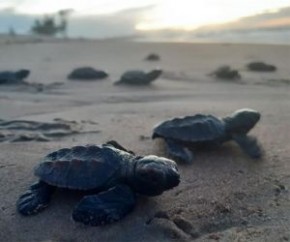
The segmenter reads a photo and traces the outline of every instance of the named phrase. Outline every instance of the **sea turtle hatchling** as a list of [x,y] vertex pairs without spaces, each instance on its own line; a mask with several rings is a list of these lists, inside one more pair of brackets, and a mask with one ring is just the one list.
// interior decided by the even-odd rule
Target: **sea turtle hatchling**
[[222,66],[215,71],[209,74],[211,76],[213,76],[219,79],[232,80],[241,79],[241,76],[238,70],[233,69],[229,66],[225,65],[227,66]]
[[251,71],[256,71],[263,72],[261,71],[269,72],[273,72],[277,70],[277,67],[273,65],[267,64],[263,62],[252,62],[248,64],[247,63],[247,68]]
[[180,117],[165,121],[155,126],[153,133],[152,138],[164,138],[167,147],[169,155],[184,162],[191,163],[193,159],[193,153],[189,150],[212,146],[216,146],[221,144],[224,142],[232,140],[236,141],[244,152],[253,158],[261,158],[261,149],[255,137],[246,135],[256,124],[260,119],[260,113],[251,109],[240,109],[229,116],[221,119],[211,115],[198,114],[191,116]]
[[159,55],[155,53],[152,53],[148,55],[145,59],[145,60],[150,61],[159,61],[160,60],[160,56]]
[[81,146],[77,146],[70,148],[64,148],[49,154],[35,167],[35,175],[39,177],[39,181],[31,186],[24,194],[20,196],[17,202],[17,208],[20,214],[25,215],[31,215],[36,214],[48,206],[52,195],[56,188],[65,188],[73,190],[80,190],[84,191],[85,195],[77,205],[73,211],[72,217],[75,221],[94,226],[105,225],[119,220],[129,213],[134,207],[136,202],[135,193],[150,196],[154,196],[162,194],[166,190],[171,189],[179,184],[180,178],[175,161],[168,159],[151,155],[147,156],[137,156],[132,152],[125,149],[114,140],[100,146],[95,145]]
[[30,71],[25,69],[22,69],[18,71],[4,71],[0,72],[0,84],[6,84],[4,85],[15,84],[21,84],[25,83],[24,80],[24,79],[28,77],[30,73]]
[[132,85],[148,85],[155,80],[162,74],[162,70],[160,69],[155,69],[151,71],[146,73],[146,72],[139,70],[134,70],[125,72],[121,77],[119,81],[115,82],[115,85],[125,84]]
[[73,70],[67,77],[68,79],[75,80],[92,80],[103,79],[108,77],[108,73],[102,70],[98,70],[91,67],[81,67]]

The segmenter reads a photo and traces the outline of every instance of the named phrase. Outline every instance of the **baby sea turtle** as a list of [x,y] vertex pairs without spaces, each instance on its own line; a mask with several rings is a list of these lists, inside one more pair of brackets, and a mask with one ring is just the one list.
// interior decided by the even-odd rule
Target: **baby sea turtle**
[[18,71],[6,71],[0,72],[0,84],[21,84],[25,83],[24,80],[24,79],[28,77],[30,73],[30,71],[25,69],[22,69]]
[[215,71],[209,74],[211,76],[213,76],[219,79],[224,79],[231,80],[240,79],[241,77],[241,76],[238,71],[233,69],[229,66],[221,66]]
[[162,74],[162,70],[158,69],[155,69],[147,73],[143,71],[138,70],[130,71],[125,72],[121,77],[119,81],[115,82],[115,85],[123,84],[136,85],[147,85],[154,81],[155,80]]
[[259,71],[272,72],[277,70],[277,67],[273,65],[267,64],[263,62],[252,62],[248,64],[247,63],[247,68],[252,71]]
[[82,67],[74,69],[70,74],[69,74],[67,78],[73,80],[92,80],[103,79],[108,77],[108,75],[105,71],[101,70],[97,70],[91,67]]
[[23,215],[32,215],[38,213],[48,206],[52,195],[56,188],[65,188],[73,190],[81,190],[90,194],[83,197],[74,210],[72,216],[75,221],[94,226],[108,224],[119,220],[126,215],[134,208],[136,201],[135,193],[150,196],[154,196],[162,194],[166,190],[171,189],[179,184],[180,179],[176,164],[174,161],[161,157],[151,155],[147,156],[137,156],[132,152],[125,149],[114,140],[100,146],[93,145],[83,146],[77,146],[70,148],[64,148],[47,155],[35,169],[35,175],[39,177],[39,181],[31,186],[24,194],[20,196],[17,202],[17,209]]
[[177,159],[188,163],[192,162],[193,158],[192,152],[187,148],[200,148],[219,145],[224,142],[232,140],[236,141],[244,152],[253,158],[259,158],[261,155],[261,150],[255,138],[247,135],[247,134],[256,124],[260,119],[260,113],[251,109],[239,109],[230,116],[223,118],[217,118],[211,115],[197,114],[193,116],[186,116],[165,121],[154,127],[152,138],[163,138],[167,146],[169,154]]
[[159,61],[160,60],[160,56],[159,55],[155,53],[152,53],[148,55],[145,59],[145,60],[150,61]]

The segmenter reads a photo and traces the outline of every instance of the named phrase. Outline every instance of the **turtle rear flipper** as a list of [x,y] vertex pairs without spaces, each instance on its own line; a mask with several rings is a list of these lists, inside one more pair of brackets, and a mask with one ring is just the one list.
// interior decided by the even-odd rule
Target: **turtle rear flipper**
[[190,163],[192,163],[193,157],[193,156],[192,152],[187,149],[187,148],[176,142],[170,139],[165,139],[165,140],[167,147],[168,152],[172,157],[182,161],[189,164]]
[[119,185],[109,190],[96,195],[85,196],[76,207],[73,212],[72,216],[75,221],[90,225],[95,226],[105,225],[119,220],[128,214],[134,207],[136,202],[134,193],[128,186],[124,185]]
[[47,207],[50,201],[51,196],[53,193],[55,189],[55,187],[51,186],[44,182],[40,181],[31,186],[30,189],[20,196],[17,202],[17,208],[19,212],[21,214],[26,216],[36,214],[41,211]]
[[232,135],[233,139],[237,142],[243,151],[252,158],[257,159],[261,157],[262,155],[262,150],[256,138],[252,136],[242,135]]

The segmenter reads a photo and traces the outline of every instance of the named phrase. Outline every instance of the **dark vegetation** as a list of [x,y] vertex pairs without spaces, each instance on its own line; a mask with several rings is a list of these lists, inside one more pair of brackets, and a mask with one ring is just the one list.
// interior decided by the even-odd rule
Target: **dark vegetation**
[[67,35],[67,31],[68,21],[67,19],[72,10],[60,10],[58,13],[50,16],[44,16],[40,19],[36,19],[34,23],[31,28],[32,33],[38,35],[51,36],[55,36],[58,34],[62,35],[64,37],[68,36]]

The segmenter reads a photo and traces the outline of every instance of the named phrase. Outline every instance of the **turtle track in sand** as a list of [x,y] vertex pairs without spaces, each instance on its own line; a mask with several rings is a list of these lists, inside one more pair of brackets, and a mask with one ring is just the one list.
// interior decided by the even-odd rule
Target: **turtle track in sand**
[[68,121],[60,119],[55,119],[54,122],[43,122],[24,120],[0,120],[0,142],[26,142],[30,141],[43,142],[59,139],[66,136],[84,133],[91,132],[99,132],[98,130],[88,131],[84,130],[81,124],[75,121]]

